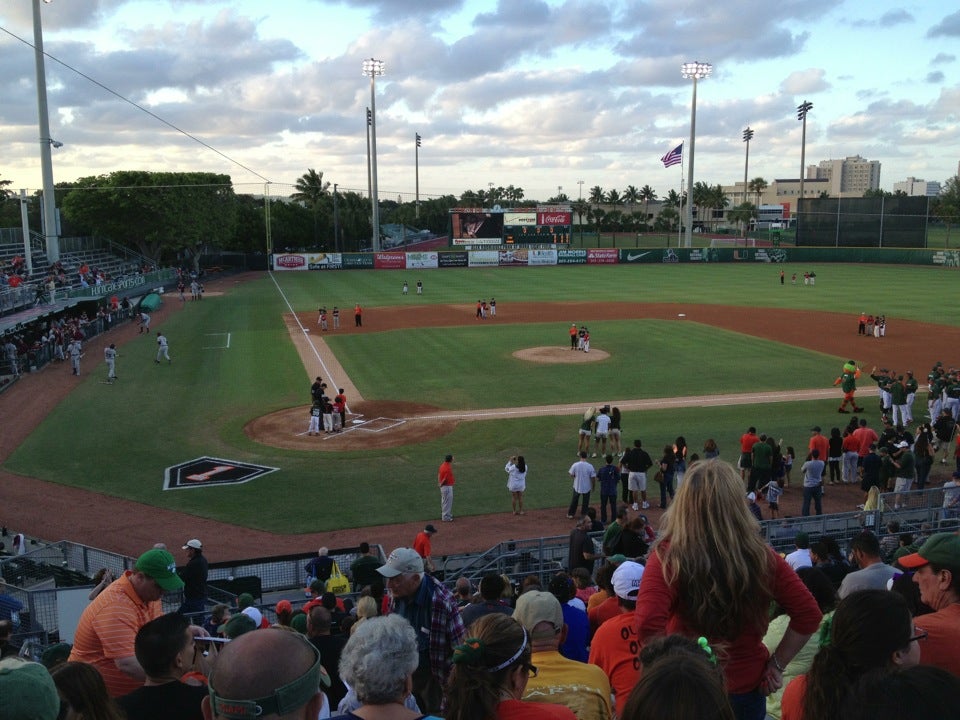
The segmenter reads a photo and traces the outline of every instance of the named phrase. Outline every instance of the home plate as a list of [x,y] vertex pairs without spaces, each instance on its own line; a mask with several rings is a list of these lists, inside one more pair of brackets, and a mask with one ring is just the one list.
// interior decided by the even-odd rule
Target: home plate
[[685,313],[679,313],[677,316],[682,318],[687,316],[686,315]]

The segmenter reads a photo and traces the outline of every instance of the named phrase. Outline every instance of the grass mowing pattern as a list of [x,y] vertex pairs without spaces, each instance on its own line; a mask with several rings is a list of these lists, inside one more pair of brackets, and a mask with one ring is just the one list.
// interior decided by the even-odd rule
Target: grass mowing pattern
[[[102,352],[109,335],[87,343],[83,381],[4,465],[11,471],[274,532],[293,533],[437,518],[436,468],[445,452],[457,455],[456,515],[503,511],[510,506],[503,465],[507,456],[522,451],[531,466],[526,504],[531,507],[565,507],[571,489],[567,471],[576,449],[576,417],[545,417],[465,423],[447,438],[407,448],[328,455],[278,450],[251,442],[241,431],[248,419],[306,401],[309,384],[280,317],[287,310],[269,277],[239,286],[228,295],[193,303],[161,326],[170,339],[173,364],[157,366],[155,335],[141,337],[124,347],[117,364],[118,384],[106,387]],[[686,265],[402,272],[285,273],[277,279],[298,310],[315,310],[319,302],[340,304],[348,323],[357,299],[367,308],[403,303],[470,302],[496,294],[506,321],[511,301],[616,300],[710,302],[849,311],[852,318],[862,310],[956,325],[945,298],[952,296],[956,273],[946,269],[837,265],[809,266],[819,275],[816,288],[778,286],[775,265],[690,266]],[[799,387],[821,385],[836,375],[835,359],[777,345],[743,353],[743,335],[713,331],[708,339],[695,324],[654,336],[656,322],[591,323],[597,346],[636,342],[625,330],[643,326],[639,373],[605,372],[605,363],[550,371],[525,382],[472,358],[464,380],[432,352],[418,361],[443,380],[438,389],[471,384],[470,398],[484,387],[486,405],[528,404],[525,397],[561,402],[662,394],[685,374],[676,365],[689,355],[700,362],[697,393],[757,388],[758,378],[744,369],[756,353],[775,383],[795,382],[770,368],[781,367],[785,351],[814,377],[795,381]],[[753,424],[801,450],[807,443],[809,427],[835,415],[835,400],[813,402],[625,413],[624,443],[639,436],[654,457],[681,432],[695,452],[707,437],[715,437],[725,458],[736,459],[738,437]],[[244,485],[171,492],[161,491],[163,468],[200,455],[226,457],[280,467],[281,471]],[[498,352],[509,354],[514,347],[566,342],[550,327],[497,325]],[[352,342],[381,336],[350,337],[344,350],[362,355],[345,363],[353,376],[363,377],[362,348],[353,351]],[[387,376],[392,398],[405,397],[412,379]],[[404,276],[412,284],[422,277],[426,295],[399,296]],[[655,380],[647,356],[665,359],[666,381]],[[221,340],[206,334],[231,332],[231,349],[203,350]],[[710,342],[733,346],[726,363]],[[440,338],[462,330],[416,331]],[[365,325],[376,322],[376,311],[365,314]],[[117,530],[133,519],[117,518]],[[362,378],[372,388],[383,380]],[[45,372],[68,372],[62,364]],[[550,342],[532,342],[532,338],[550,336]]]

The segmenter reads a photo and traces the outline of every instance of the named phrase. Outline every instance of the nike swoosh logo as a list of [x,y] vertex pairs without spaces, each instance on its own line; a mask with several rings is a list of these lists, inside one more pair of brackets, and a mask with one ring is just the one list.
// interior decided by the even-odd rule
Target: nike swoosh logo
[[643,257],[650,252],[646,252],[635,255],[628,253],[626,258],[629,263],[635,260]]

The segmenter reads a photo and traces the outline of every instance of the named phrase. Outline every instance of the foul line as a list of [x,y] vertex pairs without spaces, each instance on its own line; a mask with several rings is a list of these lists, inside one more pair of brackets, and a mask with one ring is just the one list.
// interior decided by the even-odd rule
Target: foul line
[[272,271],[267,271],[270,277],[283,300],[312,350],[315,357],[323,369],[326,376],[328,377],[335,387],[341,386],[335,379],[329,369],[324,362],[319,352],[313,342],[308,330],[304,327],[284,292],[278,283]]

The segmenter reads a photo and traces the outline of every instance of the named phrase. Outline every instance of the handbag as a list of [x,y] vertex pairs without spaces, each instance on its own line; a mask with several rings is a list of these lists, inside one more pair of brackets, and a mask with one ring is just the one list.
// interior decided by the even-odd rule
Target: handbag
[[657,471],[654,477],[654,481],[662,484],[664,480],[664,474],[662,470],[662,469]]
[[330,578],[326,581],[326,591],[334,593],[336,595],[346,594],[350,592],[350,581],[341,571],[335,560],[331,570]]

